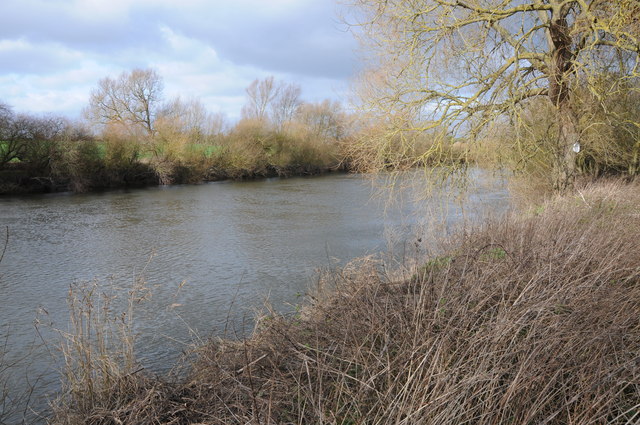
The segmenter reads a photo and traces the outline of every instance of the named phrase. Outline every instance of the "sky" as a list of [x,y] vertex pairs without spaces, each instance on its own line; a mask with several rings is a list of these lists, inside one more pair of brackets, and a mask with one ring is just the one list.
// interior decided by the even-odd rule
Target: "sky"
[[236,120],[245,101],[245,89],[253,80],[273,75],[279,81],[300,84],[304,101],[344,100],[350,80],[357,70],[356,42],[340,19],[341,10],[334,0],[1,0],[0,5],[0,101],[10,105],[16,112],[53,113],[74,119],[81,117],[91,91],[103,77],[116,78],[120,73],[137,68],[154,68],[164,79],[164,98],[200,99],[210,112],[222,112],[231,120]]

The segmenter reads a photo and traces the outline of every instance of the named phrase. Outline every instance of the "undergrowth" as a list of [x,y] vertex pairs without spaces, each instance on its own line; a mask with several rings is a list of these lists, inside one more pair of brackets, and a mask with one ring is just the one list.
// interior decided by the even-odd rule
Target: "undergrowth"
[[640,202],[639,186],[611,183],[591,186],[548,202],[534,214],[515,214],[457,234],[442,245],[442,257],[425,260],[404,279],[389,278],[375,261],[361,261],[323,279],[324,284],[299,314],[288,318],[274,313],[260,318],[252,336],[243,341],[213,340],[196,350],[186,378],[171,382],[136,374],[123,376],[128,385],[113,385],[109,393],[94,391],[106,399],[81,404],[72,397],[83,397],[86,392],[70,393],[62,399],[53,422],[68,424],[231,424],[493,424],[635,424],[640,422]]

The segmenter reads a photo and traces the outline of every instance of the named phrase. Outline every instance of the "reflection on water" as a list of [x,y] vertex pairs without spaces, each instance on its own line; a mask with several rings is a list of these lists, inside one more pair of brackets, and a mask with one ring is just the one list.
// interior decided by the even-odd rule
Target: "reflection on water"
[[[138,317],[139,346],[144,366],[152,370],[165,370],[193,340],[194,332],[203,337],[222,332],[228,319],[231,331],[241,335],[250,328],[254,310],[267,299],[279,310],[288,310],[313,280],[314,270],[365,255],[404,245],[424,216],[424,203],[406,202],[385,212],[384,201],[371,200],[371,187],[367,177],[340,174],[311,178],[274,179],[241,183],[224,182],[193,186],[178,186],[82,195],[61,194],[0,200],[0,226],[9,226],[10,239],[5,258],[0,266],[1,332],[10,334],[9,356],[22,352],[36,338],[33,323],[38,307],[44,307],[55,327],[66,328],[68,314],[66,300],[69,284],[75,281],[97,279],[102,282],[113,281],[125,287],[142,274],[153,290],[153,297]],[[473,213],[485,208],[505,210],[508,196],[503,187],[493,182],[474,191],[466,208]],[[35,354],[29,373],[43,378],[38,385],[38,396],[57,390],[58,380],[49,352],[40,347]],[[456,222],[462,214],[459,206],[443,200],[448,206],[449,222]],[[388,244],[384,235],[394,234],[396,244]],[[23,373],[15,382],[17,389],[24,380]]]

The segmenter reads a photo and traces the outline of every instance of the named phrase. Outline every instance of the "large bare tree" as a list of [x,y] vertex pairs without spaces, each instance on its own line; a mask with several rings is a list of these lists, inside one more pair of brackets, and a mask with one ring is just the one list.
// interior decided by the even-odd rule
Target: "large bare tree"
[[325,100],[317,103],[304,103],[299,107],[296,119],[309,129],[314,135],[322,140],[329,141],[338,141],[344,138],[346,131],[346,116],[340,103],[336,101]]
[[154,121],[159,108],[162,95],[163,83],[161,76],[153,69],[135,69],[129,72],[124,72],[116,79],[107,77],[99,81],[98,87],[91,92],[89,104],[88,115],[93,121],[103,124],[119,124],[129,127],[133,130],[141,129],[150,135],[154,133]]
[[572,94],[577,87],[588,88],[597,96],[606,96],[593,83],[604,75],[620,80],[633,90],[639,90],[640,18],[640,1],[633,0],[350,0],[356,11],[358,30],[367,52],[371,53],[371,72],[360,89],[366,107],[377,112],[389,122],[388,139],[410,140],[408,135],[433,130],[434,137],[441,135],[428,155],[437,151],[439,143],[452,135],[472,137],[488,125],[508,115],[513,121],[530,99],[545,97],[555,110],[556,141],[553,153],[556,189],[563,189],[572,184],[575,174],[575,151],[579,150],[581,133],[576,112],[572,105]]

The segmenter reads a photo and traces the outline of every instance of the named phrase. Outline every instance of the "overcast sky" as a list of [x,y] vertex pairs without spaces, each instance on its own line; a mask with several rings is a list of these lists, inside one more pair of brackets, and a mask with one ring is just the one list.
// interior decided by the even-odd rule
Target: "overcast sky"
[[301,84],[303,100],[341,99],[356,68],[355,42],[339,19],[339,9],[334,0],[0,0],[0,100],[12,106],[16,112],[57,113],[74,118],[79,116],[98,80],[107,76],[116,77],[122,72],[137,68],[155,68],[164,79],[166,97],[199,98],[213,112],[224,112],[232,120],[237,118],[245,98],[245,88],[255,79],[274,75],[277,79]]

